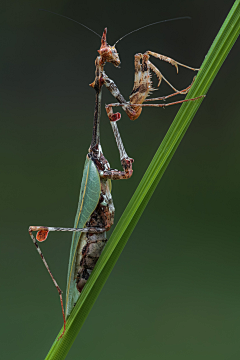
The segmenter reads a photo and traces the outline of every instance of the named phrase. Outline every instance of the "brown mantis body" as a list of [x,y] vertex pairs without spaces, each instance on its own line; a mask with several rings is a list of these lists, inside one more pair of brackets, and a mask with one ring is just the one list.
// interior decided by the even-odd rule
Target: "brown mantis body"
[[[75,221],[74,228],[67,228],[40,226],[29,226],[29,232],[30,236],[59,294],[63,317],[64,327],[61,338],[66,330],[66,318],[69,316],[101,254],[107,241],[106,232],[109,231],[114,221],[115,210],[111,194],[111,180],[119,180],[131,178],[133,172],[132,167],[133,159],[127,156],[116,122],[111,123],[119,152],[123,171],[111,169],[110,165],[106,158],[104,157],[100,143],[100,118],[102,87],[103,85],[101,68],[96,66],[96,74],[93,86],[96,92],[96,96],[92,139],[85,163],[78,207]],[[66,298],[66,317],[63,304],[62,291],[55,279],[48,265],[37,242],[45,241],[50,231],[67,231],[74,232],[70,254]],[[37,231],[36,239],[32,233]]]
[[[166,104],[143,104],[144,101],[163,100],[178,94],[186,94],[192,85],[183,90],[179,91],[172,86],[149,60],[150,55],[174,65],[178,72],[178,65],[187,67],[192,70],[199,70],[183,65],[168,57],[149,51],[143,54],[135,54],[135,73],[134,86],[128,102],[124,99],[116,85],[104,72],[104,66],[108,61],[118,67],[121,63],[116,48],[107,44],[106,38],[107,28],[105,28],[101,41],[101,45],[98,56],[95,61],[96,69],[94,82],[89,85],[96,90],[96,96],[92,140],[85,164],[78,208],[74,228],[66,228],[39,226],[29,226],[29,233],[37,250],[43,261],[59,293],[64,322],[64,329],[61,338],[66,328],[66,323],[61,290],[52,274],[36,240],[41,241],[46,240],[49,231],[71,231],[78,235],[73,237],[70,255],[66,302],[66,314],[69,316],[97,261],[107,241],[106,233],[113,224],[115,210],[112,201],[110,180],[131,178],[133,159],[128,157],[123,145],[116,123],[121,117],[120,113],[113,113],[113,107],[121,106],[132,121],[140,116],[143,106],[149,106],[162,107],[198,99],[202,96],[193,99],[183,100]],[[103,155],[100,143],[100,120],[102,87],[104,84],[119,103],[106,105],[107,114],[111,123],[118,148],[123,171],[111,169],[108,162]],[[158,87],[163,79],[172,87],[174,93],[165,97],[150,99],[146,99],[153,89],[150,70],[158,76]],[[87,190],[91,193],[88,200],[85,195]],[[38,232],[35,240],[33,230]]]

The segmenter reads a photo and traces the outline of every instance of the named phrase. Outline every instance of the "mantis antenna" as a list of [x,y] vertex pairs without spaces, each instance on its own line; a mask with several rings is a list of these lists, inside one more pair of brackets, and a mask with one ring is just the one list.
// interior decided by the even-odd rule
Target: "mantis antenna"
[[138,31],[144,28],[157,24],[165,22],[168,22],[178,20],[187,19],[191,19],[191,17],[185,16],[186,17],[181,17],[170,19],[160,21],[149,24],[134,30],[128,33],[123,36],[118,40],[115,42],[114,46],[121,40],[127,36],[133,33],[134,32]]
[[63,15],[59,14],[58,13],[43,9],[38,9],[41,11],[43,11],[51,13],[65,18],[77,23],[78,24],[79,24],[92,32],[102,39],[102,36],[97,33],[93,30],[85,25],[75,20]]
[[[147,27],[157,24],[165,22],[173,21],[178,20],[187,19],[191,19],[191,17],[185,16],[186,17],[181,17],[170,19],[160,21],[149,24],[134,30],[126,34],[119,39],[115,42],[114,46],[121,40],[127,36],[135,32]],[[102,36],[90,28],[83,24],[73,19],[66,16],[62,15],[58,13],[43,9],[40,9],[38,10],[43,11],[51,13],[62,17],[72,21],[78,24],[79,24],[95,34],[102,39]]]

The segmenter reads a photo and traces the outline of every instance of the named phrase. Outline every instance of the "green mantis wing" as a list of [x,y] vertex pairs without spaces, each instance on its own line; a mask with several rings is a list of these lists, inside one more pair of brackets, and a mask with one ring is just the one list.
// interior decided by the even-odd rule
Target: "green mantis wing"
[[[97,169],[93,161],[87,157],[86,158],[81,185],[79,200],[74,226],[74,228],[84,228],[91,215],[95,209],[98,203],[100,195],[101,188],[100,181],[100,177]],[[77,249],[82,233],[78,232],[74,232],[72,237],[72,241],[68,269],[67,287],[66,294],[66,317],[69,316],[80,294],[76,287],[76,283],[74,278],[74,274],[76,259],[76,253]]]

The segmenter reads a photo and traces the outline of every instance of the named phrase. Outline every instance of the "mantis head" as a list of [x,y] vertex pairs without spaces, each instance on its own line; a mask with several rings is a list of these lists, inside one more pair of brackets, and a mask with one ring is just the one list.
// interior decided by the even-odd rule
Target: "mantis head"
[[107,28],[105,28],[101,39],[101,46],[98,52],[102,58],[102,62],[104,63],[107,62],[114,63],[112,64],[116,67],[119,67],[120,63],[121,63],[116,49],[115,46],[112,46],[108,45],[106,40]]

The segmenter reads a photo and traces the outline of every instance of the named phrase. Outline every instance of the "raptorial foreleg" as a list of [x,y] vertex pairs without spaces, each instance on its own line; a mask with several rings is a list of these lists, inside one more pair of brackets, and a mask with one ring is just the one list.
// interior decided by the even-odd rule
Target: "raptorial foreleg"
[[179,95],[187,94],[191,88],[191,86],[192,86],[195,79],[195,76],[192,83],[192,84],[188,86],[188,87],[184,89],[173,93],[169,95],[155,98],[150,98],[145,100],[145,102],[155,101],[159,100],[157,101],[164,101],[169,98],[174,96]]
[[[114,81],[112,80],[103,72],[103,78],[104,84],[106,87],[110,92],[118,101],[122,106],[123,110],[126,112],[130,119],[135,117],[136,116],[136,112],[125,99],[118,88]],[[110,103],[110,105],[105,106],[106,111],[110,121],[116,121],[120,120],[121,116],[120,112],[114,114]]]
[[169,63],[175,67],[178,74],[178,65],[189,69],[194,71],[198,71],[201,69],[190,67],[188,66],[178,62],[175,60],[166,56],[159,54],[155,52],[149,51],[147,51],[144,53],[150,56],[152,56],[151,55],[158,59]]
[[[118,100],[121,105],[123,109],[131,120],[137,119],[141,115],[142,108],[137,106],[132,107],[131,104],[139,104],[143,103],[149,94],[152,89],[153,91],[149,64],[149,55],[140,53],[135,55],[135,73],[134,84],[133,89],[129,97],[130,101],[131,102],[127,102],[121,94],[115,83],[111,79],[110,80],[104,72],[103,77],[105,85],[116,99]],[[118,121],[121,117],[121,113],[113,113],[113,110],[111,104],[105,106],[110,121]]]

